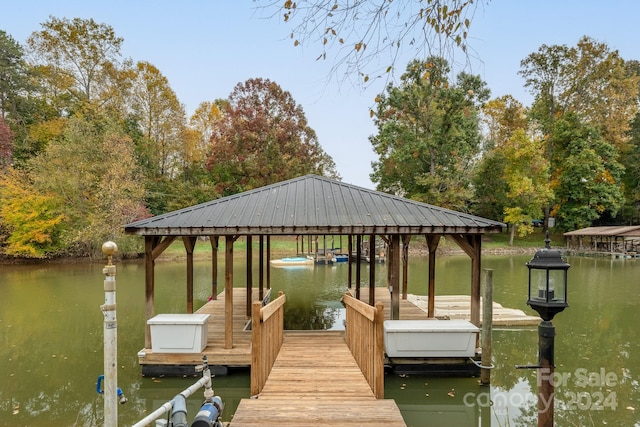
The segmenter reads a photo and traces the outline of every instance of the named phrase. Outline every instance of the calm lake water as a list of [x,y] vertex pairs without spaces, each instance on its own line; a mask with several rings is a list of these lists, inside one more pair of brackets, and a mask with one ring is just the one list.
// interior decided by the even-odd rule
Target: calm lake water
[[[93,426],[102,424],[103,399],[95,391],[96,380],[103,370],[103,317],[99,307],[104,302],[102,263],[89,265],[0,266],[0,426]],[[640,260],[569,257],[569,308],[556,317],[556,426],[640,426]],[[536,370],[515,370],[515,364],[537,364],[537,327],[494,329],[492,386],[482,388],[474,378],[453,379],[386,375],[385,396],[396,400],[408,426],[527,426],[536,425]],[[131,425],[194,382],[193,378],[141,378],[136,354],[144,344],[144,265],[117,263],[117,296],[119,384],[130,401],[118,407],[120,425]],[[288,296],[286,318],[287,328],[312,329],[341,328],[343,313],[339,299],[346,289],[347,265],[336,265],[297,270],[271,269],[274,291],[283,290]],[[494,269],[494,299],[501,304],[535,314],[526,304],[528,256],[484,256],[483,267]],[[156,313],[184,313],[186,305],[185,265],[179,261],[157,264]],[[466,256],[449,256],[438,259],[435,294],[469,294],[470,262]],[[231,376],[214,378],[214,391],[225,400],[224,420],[230,420],[241,398],[249,397],[249,372],[234,372]],[[426,295],[427,259],[415,257],[410,259],[409,293]],[[195,307],[200,307],[209,298],[210,262],[195,262]],[[201,392],[189,399],[189,419],[193,418],[202,398]],[[244,286],[244,272],[241,264],[236,270],[236,286]],[[386,278],[385,266],[377,266],[379,279]],[[369,277],[365,267],[363,280]]]

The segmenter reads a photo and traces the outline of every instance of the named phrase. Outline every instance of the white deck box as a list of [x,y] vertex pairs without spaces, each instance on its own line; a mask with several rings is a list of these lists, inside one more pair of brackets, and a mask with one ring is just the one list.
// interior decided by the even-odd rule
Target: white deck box
[[424,358],[431,357],[443,358],[452,357],[475,357],[475,350],[476,338],[479,328],[466,320],[448,320],[426,319],[424,320],[388,320],[384,322],[384,336],[385,350],[388,357]]
[[159,353],[199,353],[207,346],[207,325],[210,314],[160,314],[148,320],[151,331],[152,351]]

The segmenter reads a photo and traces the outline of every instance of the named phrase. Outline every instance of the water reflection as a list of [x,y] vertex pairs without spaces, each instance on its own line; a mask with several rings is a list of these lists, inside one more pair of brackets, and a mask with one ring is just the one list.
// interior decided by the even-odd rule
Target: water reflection
[[[103,303],[102,264],[84,265],[1,266],[0,281],[0,425],[23,426],[75,425],[89,426],[102,424],[102,398],[95,393],[95,380],[102,371],[102,315],[98,307]],[[557,333],[555,345],[557,383],[555,416],[557,425],[605,425],[640,426],[640,337],[637,325],[640,260],[570,258],[568,298],[570,307],[554,319]],[[537,363],[537,328],[494,329],[492,386],[480,387],[476,379],[386,375],[385,396],[396,400],[409,426],[535,426],[537,379],[535,370],[515,370],[514,365]],[[119,382],[130,402],[119,407],[120,425],[131,424],[192,383],[194,378],[141,378],[136,356],[144,341],[144,267],[137,264],[119,264],[117,277]],[[337,265],[294,271],[271,269],[274,292],[281,290],[288,295],[285,317],[289,329],[342,329],[343,311],[339,301],[346,288],[347,265]],[[483,267],[494,269],[495,299],[504,305],[534,313],[526,304],[527,280],[525,263],[530,257],[495,257],[483,257]],[[185,312],[185,266],[180,263],[157,264],[156,307],[158,313]],[[440,257],[436,272],[436,294],[469,294],[470,261],[467,257]],[[240,400],[249,396],[249,374],[245,371],[214,379],[214,390],[225,399],[224,420],[229,421]],[[210,262],[196,262],[194,290],[195,307],[205,304],[211,292]],[[426,294],[427,269],[425,259],[410,259],[409,293]],[[236,264],[236,286],[244,286],[244,267]],[[385,265],[377,265],[378,286],[384,286]],[[199,396],[189,399],[190,410],[201,402]],[[368,273],[365,266],[362,286],[368,286]]]

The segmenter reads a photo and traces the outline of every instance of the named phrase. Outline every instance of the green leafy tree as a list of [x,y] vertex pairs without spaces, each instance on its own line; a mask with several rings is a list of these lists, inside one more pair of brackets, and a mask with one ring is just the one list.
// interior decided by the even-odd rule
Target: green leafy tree
[[474,193],[471,211],[475,214],[480,216],[502,222],[504,214],[504,209],[508,204],[507,193],[509,190],[508,184],[505,178],[504,171],[507,166],[507,160],[504,154],[501,150],[492,149],[484,153],[477,163],[474,167],[472,177],[472,182]]
[[27,68],[23,58],[23,49],[13,38],[4,31],[0,30],[0,117],[12,117],[17,119],[19,116],[21,92],[27,87]]
[[595,128],[582,122],[576,114],[568,114],[556,122],[554,136],[560,149],[559,164],[552,181],[553,189],[556,195],[556,205],[552,214],[556,215],[561,228],[567,230],[587,227],[606,213],[611,217],[615,216],[624,203],[621,181],[624,171],[623,166],[616,160],[619,156],[615,147],[603,139]]
[[[571,165],[567,161],[568,154],[574,159],[580,153],[566,152],[567,140],[557,141],[557,122],[569,115],[577,115],[585,126],[598,134],[598,138],[587,138],[594,143],[600,140],[614,148],[611,166],[618,163],[629,150],[629,132],[632,121],[638,110],[638,74],[630,71],[629,66],[619,55],[617,51],[612,51],[604,44],[583,36],[574,48],[564,45],[544,46],[521,62],[521,74],[526,80],[525,85],[530,88],[535,99],[531,112],[545,138],[545,152],[550,163],[553,176],[558,179],[572,175],[562,169]],[[613,209],[603,208],[609,215],[619,211],[616,203],[608,203]],[[562,179],[563,185],[578,185],[579,181]],[[613,182],[620,187],[623,182],[615,176]],[[570,117],[567,122],[573,123],[576,117]],[[558,205],[563,205],[565,201],[557,200]],[[548,206],[545,217],[551,214]],[[566,128],[565,122],[560,128]],[[610,168],[617,169],[617,165]]]
[[38,122],[48,120],[51,112],[39,100],[37,96],[37,87],[34,83],[33,73],[25,60],[22,46],[15,41],[11,36],[0,30],[0,116],[11,130],[13,135],[11,147],[5,147],[5,155],[8,148],[12,155],[12,162],[17,168],[27,158],[32,156],[39,151],[38,142],[33,140],[30,133],[30,127]]
[[377,97],[378,104],[375,118],[378,134],[370,137],[370,141],[379,158],[373,165],[372,181],[376,183],[379,190],[453,209],[465,210],[471,198],[470,175],[471,166],[480,148],[479,116],[478,109],[488,98],[489,91],[479,77],[460,72],[454,85],[448,81],[449,67],[443,58],[430,58],[425,61],[412,61],[403,75],[399,86],[389,85],[385,93]]
[[218,183],[218,194],[229,195],[311,173],[334,178],[339,178],[332,158],[321,149],[314,130],[309,126],[301,106],[296,104],[291,94],[281,88],[278,84],[267,79],[254,78],[236,85],[223,109],[212,136],[207,165],[213,180]]
[[[625,196],[625,205],[621,215],[625,222],[635,224],[640,223],[640,113],[636,113],[636,115],[631,122],[631,127],[629,133],[629,143],[627,149],[621,153],[621,162],[625,168],[625,174],[623,179]],[[640,61],[633,60],[627,62],[628,74],[636,76],[640,76]],[[640,91],[638,102],[640,106]]]
[[623,217],[627,223],[635,224],[640,223],[640,114],[638,114],[632,123],[631,138],[628,150],[620,160],[625,169],[624,181],[625,200],[625,204]]

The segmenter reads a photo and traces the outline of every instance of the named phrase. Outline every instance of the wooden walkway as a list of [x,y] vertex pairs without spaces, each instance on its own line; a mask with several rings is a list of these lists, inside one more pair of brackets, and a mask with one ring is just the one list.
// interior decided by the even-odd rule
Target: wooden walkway
[[384,427],[407,427],[395,402],[390,399],[376,399],[344,340],[344,332],[314,331],[299,332],[287,331],[284,337],[284,342],[267,381],[261,393],[253,399],[242,399],[229,426],[234,427],[340,426],[351,427],[359,426]]

